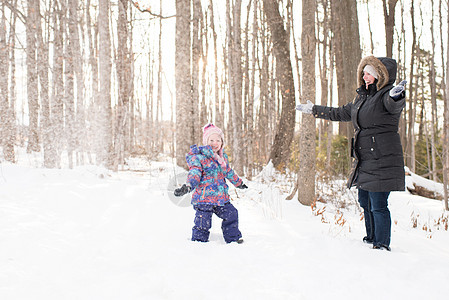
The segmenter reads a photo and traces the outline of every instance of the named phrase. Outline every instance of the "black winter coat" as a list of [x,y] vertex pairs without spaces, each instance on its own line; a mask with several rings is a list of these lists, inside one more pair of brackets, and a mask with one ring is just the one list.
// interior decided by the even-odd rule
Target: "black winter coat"
[[[402,146],[398,130],[398,126],[401,112],[405,105],[405,96],[395,101],[388,95],[396,79],[396,60],[389,58],[377,58],[373,56],[363,58],[358,67],[358,80],[360,88],[357,89],[357,95],[353,102],[337,108],[314,105],[313,110],[314,117],[335,121],[352,121],[354,128],[354,137],[352,141],[352,151],[353,163],[350,177],[347,184],[348,188],[354,186],[372,192],[378,192],[401,191],[405,190],[405,177]],[[374,66],[379,75],[377,81],[366,89],[363,80],[363,68],[368,64]]]

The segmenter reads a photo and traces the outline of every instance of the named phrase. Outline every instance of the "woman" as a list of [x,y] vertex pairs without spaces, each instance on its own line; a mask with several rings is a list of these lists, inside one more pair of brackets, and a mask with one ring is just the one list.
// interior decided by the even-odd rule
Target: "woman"
[[388,208],[388,198],[391,191],[403,191],[405,187],[405,177],[402,147],[398,130],[400,115],[405,105],[405,87],[406,81],[402,81],[398,86],[392,87],[396,79],[397,66],[396,61],[392,58],[368,56],[362,59],[358,67],[358,84],[357,95],[353,102],[337,108],[315,105],[309,101],[305,104],[298,105],[296,109],[305,113],[313,113],[313,117],[336,121],[352,121],[354,128],[351,153],[354,159],[350,177],[347,184],[348,188],[354,186],[358,187],[358,201],[364,210],[365,224],[367,236],[363,237],[364,242],[373,244],[373,248],[390,251],[391,223],[390,212]]

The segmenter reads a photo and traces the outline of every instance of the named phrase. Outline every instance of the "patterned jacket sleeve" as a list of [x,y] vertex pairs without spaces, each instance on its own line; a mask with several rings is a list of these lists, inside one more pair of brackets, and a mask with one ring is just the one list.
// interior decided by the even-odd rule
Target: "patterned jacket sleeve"
[[234,186],[238,186],[242,184],[243,181],[238,176],[230,166],[227,154],[223,153],[226,163],[226,177]]
[[202,175],[202,165],[198,156],[196,155],[187,155],[186,158],[187,164],[189,168],[188,177],[187,175],[187,180],[193,191],[199,183],[200,183]]

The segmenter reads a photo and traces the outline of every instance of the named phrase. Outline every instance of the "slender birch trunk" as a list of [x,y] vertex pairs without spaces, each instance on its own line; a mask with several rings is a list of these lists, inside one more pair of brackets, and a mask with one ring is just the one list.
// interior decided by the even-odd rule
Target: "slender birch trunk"
[[6,28],[7,28],[6,23],[5,4],[1,4],[0,11],[2,16],[0,22],[0,61],[2,62],[0,65],[0,76],[3,80],[0,81],[0,144],[3,149],[3,155],[6,161],[15,162],[14,139],[15,135],[14,133],[15,129],[13,125],[14,120],[12,115],[13,109],[11,109],[8,87],[8,81],[9,67],[10,63],[9,58],[10,47],[7,43]]
[[39,111],[38,79],[37,70],[36,54],[37,50],[36,32],[36,28],[34,25],[38,20],[38,14],[35,7],[35,0],[27,0],[27,10],[26,33],[26,53],[27,75],[27,93],[29,113],[28,138],[27,153],[40,151],[38,127]]
[[98,151],[97,155],[98,163],[103,165],[108,168],[112,167],[113,160],[112,137],[112,121],[111,98],[111,72],[112,68],[111,53],[111,41],[109,21],[110,4],[108,0],[99,0],[98,31],[99,29],[99,83],[100,89],[98,99],[99,106],[98,117],[99,124],[98,133]]
[[[444,109],[444,127],[443,132],[444,130],[443,147],[443,178],[444,196],[444,200],[445,210],[449,211],[448,199],[449,195],[448,196],[449,174],[448,176],[449,170],[449,30],[447,33],[446,60],[446,71],[445,86]],[[447,18],[447,24],[449,27],[449,18]]]

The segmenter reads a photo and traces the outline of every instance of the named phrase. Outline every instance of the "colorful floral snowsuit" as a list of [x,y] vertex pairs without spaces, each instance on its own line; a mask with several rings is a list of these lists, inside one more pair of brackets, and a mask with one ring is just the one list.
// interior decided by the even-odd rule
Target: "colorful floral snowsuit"
[[236,186],[242,185],[242,181],[232,169],[229,165],[227,154],[223,154],[226,162],[226,167],[224,170],[215,159],[211,146],[200,146],[194,145],[190,147],[190,151],[186,156],[186,160],[189,167],[189,172],[187,180],[193,190],[192,201],[193,206],[196,211],[195,222],[192,232],[192,240],[197,241],[207,242],[209,238],[209,233],[213,213],[223,220],[222,227],[224,239],[228,243],[239,240],[242,236],[238,228],[238,211],[230,202],[230,198],[228,192],[228,186],[224,180],[227,179]]

